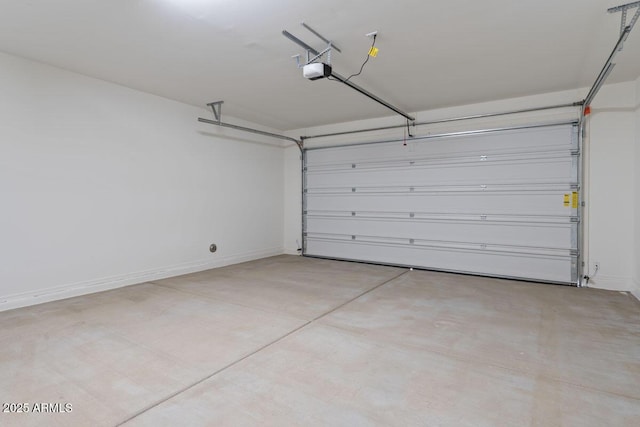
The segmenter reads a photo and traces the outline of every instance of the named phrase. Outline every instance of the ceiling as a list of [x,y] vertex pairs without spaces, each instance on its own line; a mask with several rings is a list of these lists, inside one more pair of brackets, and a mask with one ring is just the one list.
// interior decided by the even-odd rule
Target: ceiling
[[[343,52],[331,55],[334,70],[345,76],[356,72],[366,57],[371,40],[364,35],[377,29],[378,56],[370,60],[361,75],[350,80],[408,112],[591,86],[619,36],[620,14],[607,14],[607,8],[626,2],[622,0],[455,0],[368,0],[109,0],[0,0],[0,50],[192,105],[202,106],[211,101],[224,100],[223,116],[237,117],[284,131],[325,124],[395,115],[390,111],[338,82],[305,80],[291,56],[304,51],[281,34],[285,28],[320,51],[325,45],[299,24],[303,21],[337,44]],[[640,28],[634,29],[608,82],[630,81],[640,77]]]

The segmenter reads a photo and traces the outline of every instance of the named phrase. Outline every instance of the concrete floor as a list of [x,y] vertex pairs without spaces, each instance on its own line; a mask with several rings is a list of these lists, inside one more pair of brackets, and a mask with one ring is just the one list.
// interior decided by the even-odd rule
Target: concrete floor
[[281,256],[121,289],[0,313],[0,401],[4,403],[72,403],[71,413],[0,413],[1,426],[80,426],[249,425],[414,426],[640,426],[640,303],[629,295],[617,292],[546,285],[287,256]]

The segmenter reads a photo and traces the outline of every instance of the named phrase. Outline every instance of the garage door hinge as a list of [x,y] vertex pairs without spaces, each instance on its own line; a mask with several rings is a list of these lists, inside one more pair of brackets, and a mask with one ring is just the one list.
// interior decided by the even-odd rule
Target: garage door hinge
[[575,190],[579,189],[579,185],[577,184],[571,184],[570,188],[573,190]]
[[570,220],[573,223],[577,223],[579,222],[579,218],[575,217],[571,217]]
[[579,256],[579,251],[577,250],[570,250],[570,254],[571,256],[575,256],[575,257]]

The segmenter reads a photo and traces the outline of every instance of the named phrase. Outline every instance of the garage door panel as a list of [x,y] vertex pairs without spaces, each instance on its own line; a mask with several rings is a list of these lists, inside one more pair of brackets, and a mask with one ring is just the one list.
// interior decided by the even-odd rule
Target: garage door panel
[[320,149],[307,151],[309,163],[314,165],[333,164],[338,163],[337,159],[344,164],[356,162],[379,160],[386,161],[411,158],[429,158],[455,156],[461,157],[474,155],[503,154],[509,154],[525,152],[535,152],[548,153],[563,149],[568,150],[577,150],[576,129],[571,126],[566,127],[544,127],[518,130],[487,133],[434,138],[427,141],[421,140],[409,140],[405,146],[403,142],[396,142],[335,147],[326,150]]
[[436,241],[446,241],[455,235],[458,242],[520,246],[525,242],[530,246],[546,248],[555,248],[572,249],[568,246],[576,225],[568,222],[554,224],[544,223],[536,224],[530,223],[478,221],[463,221],[441,220],[432,222],[408,219],[404,220],[372,219],[357,217],[345,218],[317,217],[313,216],[307,229],[308,235],[319,233],[332,233],[350,237],[355,236],[395,237],[409,239],[418,239]]
[[407,145],[392,142],[317,149],[305,151],[305,218],[304,253],[308,255],[357,260],[490,275],[517,277],[533,280],[573,283],[577,280],[579,193],[578,170],[579,158],[577,134],[574,123],[459,135],[410,141]]
[[564,206],[565,195],[573,192],[568,188],[564,190],[546,193],[541,191],[537,192],[480,192],[438,193],[398,192],[363,194],[352,197],[346,188],[344,193],[315,194],[307,194],[307,210],[310,215],[317,210],[347,211],[351,212],[366,211],[379,211],[387,208],[408,213],[415,212],[438,213],[452,213],[485,215],[492,214],[522,214],[549,215],[570,217],[576,214],[576,209]]
[[473,163],[456,165],[423,167],[416,166],[396,167],[388,169],[366,169],[332,170],[324,172],[308,172],[308,189],[343,186],[358,187],[365,185],[383,184],[397,186],[413,186],[441,184],[464,184],[482,182],[494,184],[523,183],[556,183],[567,182],[571,180],[571,169],[573,158],[568,157],[562,158],[504,162],[490,162],[477,160]]
[[476,274],[492,276],[519,278],[533,280],[541,280],[539,272],[544,271],[544,281],[556,283],[568,283],[573,280],[572,267],[576,262],[576,258],[566,254],[541,255],[523,254],[483,250],[463,249],[440,247],[408,246],[374,243],[341,241],[317,239],[309,239],[314,247],[314,256],[408,266],[416,266],[420,268]]

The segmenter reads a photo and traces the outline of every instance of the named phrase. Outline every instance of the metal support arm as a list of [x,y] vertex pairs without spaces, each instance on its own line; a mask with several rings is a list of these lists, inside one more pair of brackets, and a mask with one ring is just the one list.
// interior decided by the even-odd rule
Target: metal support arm
[[[584,101],[584,108],[588,107],[595,97],[613,69],[616,65],[613,61],[618,52],[622,51],[624,44],[640,16],[640,0],[627,4],[608,9],[609,14],[610,13],[622,12],[621,21],[621,30],[619,38],[615,46],[591,88]],[[638,8],[628,25],[626,23],[627,13],[628,9]]]
[[[203,118],[198,118],[199,122],[210,124],[233,129],[269,137],[294,142],[302,152],[303,148],[303,141],[291,137],[248,127],[221,122],[221,105],[224,101],[219,101],[207,104],[207,105],[211,107],[216,120],[212,120]],[[215,110],[217,106],[219,110]]]

